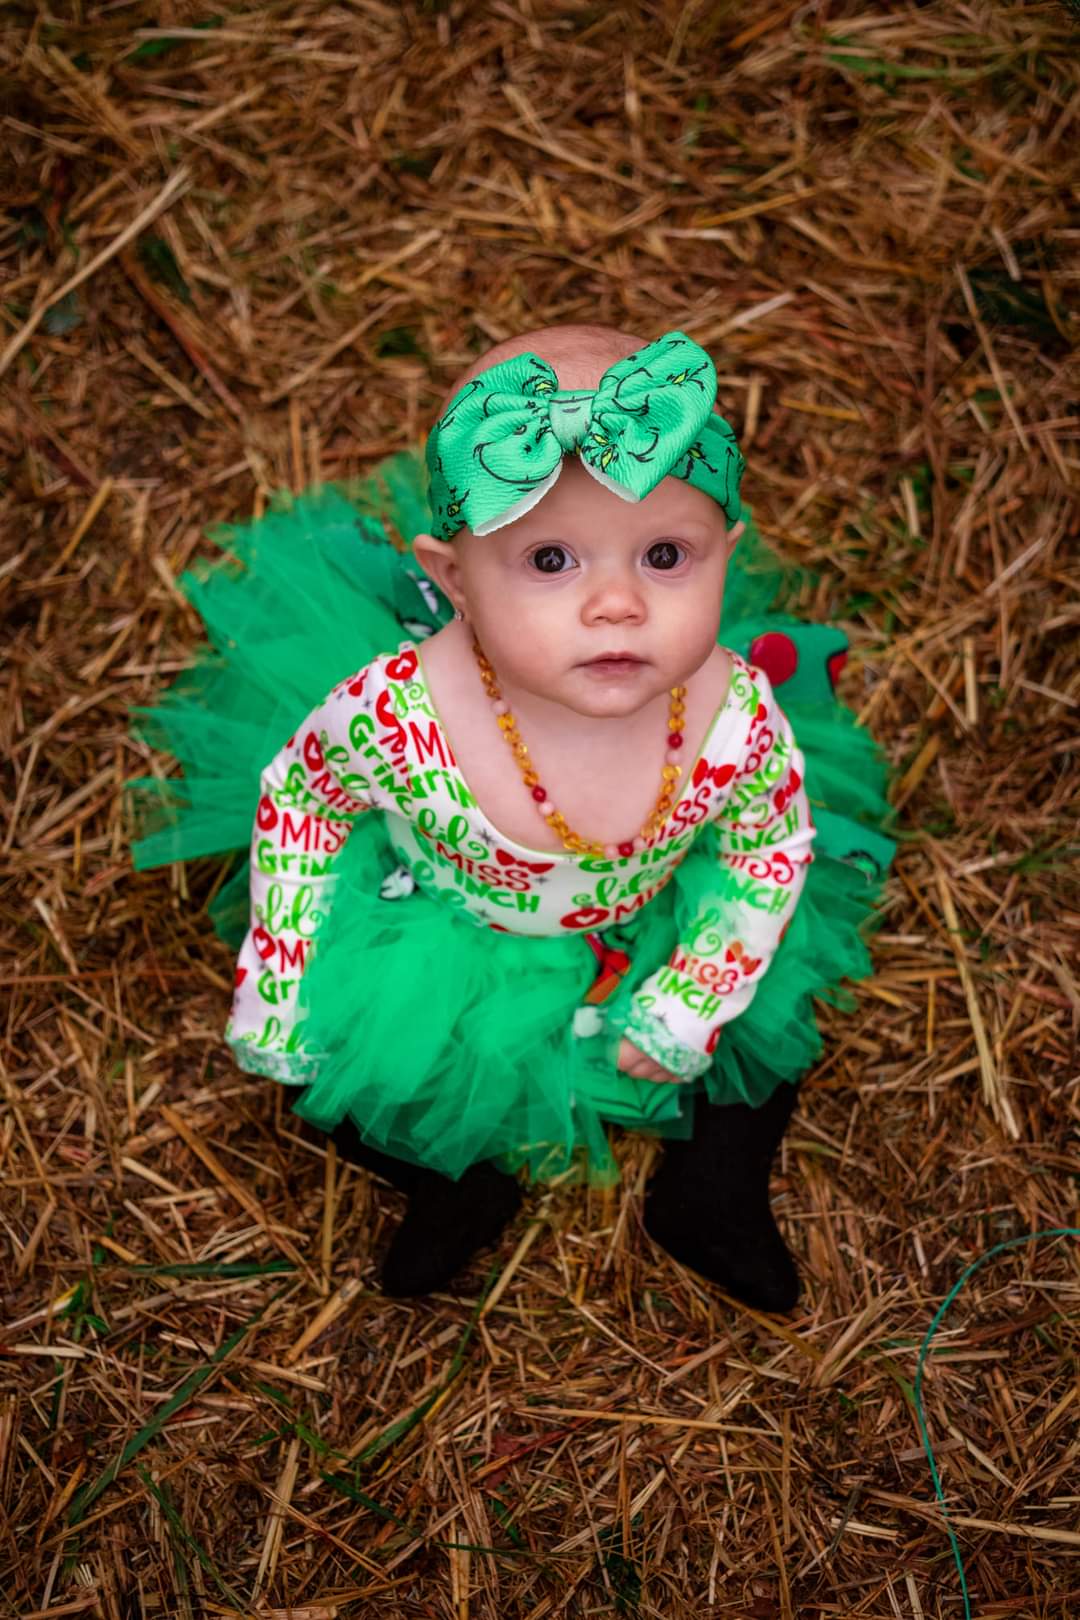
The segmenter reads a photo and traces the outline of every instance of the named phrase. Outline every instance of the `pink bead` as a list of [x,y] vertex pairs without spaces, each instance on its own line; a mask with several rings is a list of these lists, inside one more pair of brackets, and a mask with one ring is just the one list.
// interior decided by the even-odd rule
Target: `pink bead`
[[666,756],[665,762],[670,765],[678,765],[680,761],[679,753],[675,750],[669,750]]
[[538,806],[540,814],[545,818],[555,813],[555,806],[550,800],[544,799]]
[[531,789],[532,796],[536,802],[542,804],[547,802],[546,790],[542,786],[538,785]]
[[644,838],[639,835],[633,841],[633,849],[635,853],[639,853],[645,850],[646,846],[646,842]]
[[508,704],[503,699],[498,699],[493,703],[494,711],[497,716],[502,716],[510,712]]
[[621,852],[621,846],[609,843],[604,845],[604,853],[608,858],[613,859],[617,858]]

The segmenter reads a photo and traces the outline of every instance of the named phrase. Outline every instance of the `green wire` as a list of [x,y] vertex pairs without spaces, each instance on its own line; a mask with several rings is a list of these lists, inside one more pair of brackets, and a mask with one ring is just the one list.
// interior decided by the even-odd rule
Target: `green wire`
[[914,1383],[914,1401],[922,1442],[927,1455],[936,1497],[942,1513],[959,1577],[964,1606],[964,1620],[973,1620],[966,1576],[957,1538],[952,1527],[927,1427],[922,1399],[922,1384],[926,1361],[932,1341],[949,1307],[973,1274],[996,1255],[1041,1239],[1062,1236],[1080,1237],[1080,1227],[1043,1230],[997,1244],[966,1269],[946,1297],[932,1320],[919,1352]]

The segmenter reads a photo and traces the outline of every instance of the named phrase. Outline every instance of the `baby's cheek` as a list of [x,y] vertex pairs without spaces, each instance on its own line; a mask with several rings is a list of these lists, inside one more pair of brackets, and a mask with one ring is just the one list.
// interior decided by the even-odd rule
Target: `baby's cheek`
[[486,653],[505,680],[530,690],[541,689],[567,661],[568,639],[565,625],[550,622],[522,608],[511,598],[504,597],[483,615],[478,611],[473,618],[479,638]]
[[678,679],[682,681],[689,678],[696,670],[700,669],[711,655],[715,646],[719,627],[719,615],[701,611],[700,607],[693,607],[673,616],[664,625],[663,641],[673,668],[678,671]]
[[[509,655],[534,660],[563,653],[577,626],[576,616],[567,594],[556,588],[551,591],[521,590],[511,583],[485,596],[482,605],[482,612],[493,636],[497,638]],[[568,598],[560,601],[555,600],[556,595]]]

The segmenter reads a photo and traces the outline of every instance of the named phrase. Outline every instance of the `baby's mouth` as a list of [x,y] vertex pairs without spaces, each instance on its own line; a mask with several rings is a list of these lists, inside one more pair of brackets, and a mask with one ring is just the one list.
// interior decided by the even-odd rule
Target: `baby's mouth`
[[617,650],[603,653],[594,658],[584,662],[580,667],[601,674],[628,674],[645,666],[647,661],[628,651]]

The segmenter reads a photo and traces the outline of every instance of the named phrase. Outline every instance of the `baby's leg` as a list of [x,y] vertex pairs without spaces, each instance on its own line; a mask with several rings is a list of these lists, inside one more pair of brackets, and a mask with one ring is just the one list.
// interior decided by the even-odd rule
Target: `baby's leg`
[[759,1109],[741,1103],[723,1106],[698,1101],[692,1139],[666,1143],[662,1163],[647,1189],[643,1223],[652,1237],[678,1260],[753,1307],[769,1311],[789,1311],[797,1302],[800,1285],[795,1265],[779,1233],[769,1203],[769,1179],[772,1161],[795,1105],[797,1086],[784,1082]]
[[346,1120],[329,1134],[342,1158],[365,1168],[407,1194],[408,1207],[382,1263],[381,1282],[384,1293],[394,1297],[422,1295],[444,1288],[477,1251],[493,1241],[520,1207],[521,1195],[517,1181],[488,1162],[474,1164],[456,1181],[437,1172],[394,1158],[366,1144],[353,1124]]

